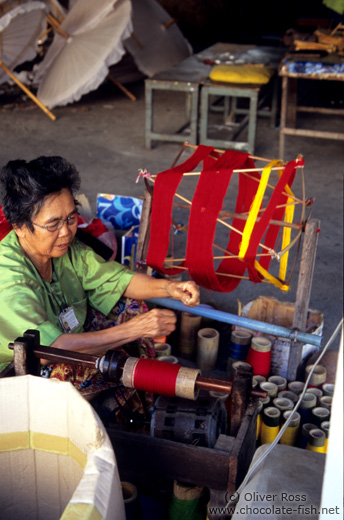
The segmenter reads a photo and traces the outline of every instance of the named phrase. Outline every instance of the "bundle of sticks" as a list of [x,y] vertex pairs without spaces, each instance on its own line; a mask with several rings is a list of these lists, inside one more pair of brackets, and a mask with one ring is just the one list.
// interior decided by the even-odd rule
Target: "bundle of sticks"
[[306,41],[298,39],[295,39],[293,43],[294,50],[299,51],[305,50],[324,51],[330,54],[337,54],[343,56],[344,54],[344,24],[339,23],[332,31],[324,31],[319,29],[314,32],[314,35],[317,41]]

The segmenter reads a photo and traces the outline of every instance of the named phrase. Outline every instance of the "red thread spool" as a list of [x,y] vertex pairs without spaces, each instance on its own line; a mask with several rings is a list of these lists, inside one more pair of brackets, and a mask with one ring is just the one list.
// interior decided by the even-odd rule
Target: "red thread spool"
[[168,396],[176,396],[176,381],[181,365],[171,363],[162,361],[158,362],[154,360],[146,359],[139,359],[135,367],[133,378],[133,386],[137,389]]
[[257,336],[252,338],[250,348],[246,360],[253,368],[253,376],[260,375],[266,377],[268,376],[270,371],[271,357],[271,341],[264,337]]

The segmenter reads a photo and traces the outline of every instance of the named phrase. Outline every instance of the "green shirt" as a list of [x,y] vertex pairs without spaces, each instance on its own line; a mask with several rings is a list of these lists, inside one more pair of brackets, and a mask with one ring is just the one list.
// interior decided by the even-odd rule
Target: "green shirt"
[[72,307],[79,323],[72,333],[82,332],[87,312],[87,303],[107,316],[123,294],[134,274],[124,266],[114,261],[105,261],[90,248],[75,238],[65,255],[53,259],[54,274],[52,284],[43,280],[31,261],[25,254],[19,243],[15,232],[11,231],[0,243],[0,372],[13,358],[13,352],[8,348],[8,344],[24,334],[25,330],[32,329],[40,330],[40,344],[49,346],[64,332],[58,318],[61,311],[68,306]]

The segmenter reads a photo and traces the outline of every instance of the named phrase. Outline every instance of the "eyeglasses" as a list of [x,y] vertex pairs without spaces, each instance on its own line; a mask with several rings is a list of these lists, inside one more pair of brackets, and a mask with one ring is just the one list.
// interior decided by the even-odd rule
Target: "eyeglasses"
[[32,224],[43,229],[46,229],[51,232],[54,232],[62,228],[65,223],[69,226],[72,226],[76,224],[78,219],[78,212],[76,209],[75,212],[66,219],[57,219],[53,222],[43,226],[36,223],[32,222]]

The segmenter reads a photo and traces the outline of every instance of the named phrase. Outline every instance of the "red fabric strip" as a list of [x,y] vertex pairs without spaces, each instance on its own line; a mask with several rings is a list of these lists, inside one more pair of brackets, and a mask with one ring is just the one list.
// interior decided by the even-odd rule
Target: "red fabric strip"
[[[208,159],[204,161],[204,168],[200,176],[194,195],[190,214],[186,258],[186,263],[192,279],[203,287],[222,292],[228,291],[232,279],[223,277],[217,277],[214,269],[213,258],[213,244],[218,215],[222,208],[224,199],[234,168],[243,168],[248,159],[248,154],[232,151],[227,151],[217,160]],[[227,265],[231,274],[233,270],[233,260],[228,260]]]
[[[163,263],[168,253],[169,241],[169,235],[172,223],[172,218],[173,198],[182,179],[184,172],[192,171],[213,149],[212,147],[199,146],[190,158],[183,163],[175,167],[162,172],[158,174],[154,187],[151,218],[150,241],[146,260],[147,265],[160,272],[170,275],[180,274],[181,270],[172,268],[168,269],[163,268]],[[179,265],[183,266],[184,262]]]

